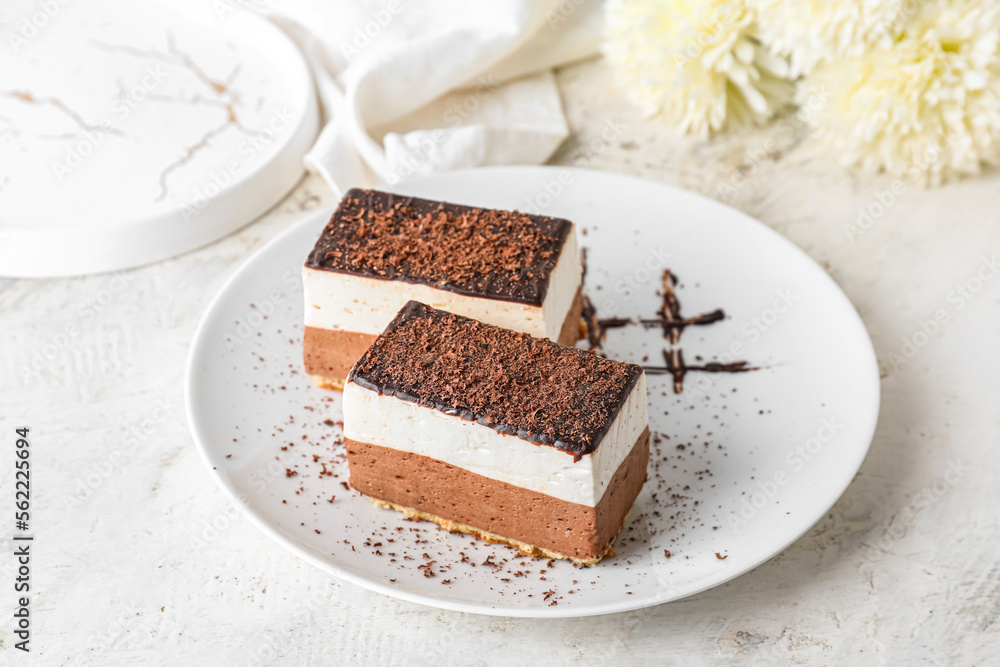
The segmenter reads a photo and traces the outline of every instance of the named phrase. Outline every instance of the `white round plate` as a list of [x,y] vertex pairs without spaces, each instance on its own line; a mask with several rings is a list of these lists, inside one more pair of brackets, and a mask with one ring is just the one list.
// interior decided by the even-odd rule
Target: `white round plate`
[[16,0],[3,8],[9,21],[0,73],[0,277],[60,276],[117,270],[161,260],[211,242],[250,222],[285,196],[303,174],[303,158],[318,132],[318,112],[311,73],[294,43],[277,26],[232,2],[95,0],[79,3]]
[[[839,287],[804,253],[767,227],[724,205],[685,191],[629,177],[584,170],[537,167],[503,167],[454,172],[399,185],[401,193],[491,207],[530,209],[575,220],[588,255],[587,291],[603,315],[652,317],[660,304],[660,276],[667,267],[679,277],[678,295],[686,317],[723,307],[726,320],[685,329],[681,342],[687,362],[730,360],[728,350],[761,369],[739,374],[690,374],[680,395],[663,374],[648,377],[651,455],[647,481],[616,544],[617,555],[589,569],[523,557],[514,549],[444,532],[426,522],[409,522],[345,487],[348,474],[340,433],[340,394],[316,388],[301,368],[302,298],[298,271],[330,213],[321,211],[282,234],[246,262],[215,298],[195,335],[187,373],[187,409],[195,441],[219,485],[265,533],[311,563],[361,586],[406,600],[448,609],[505,616],[564,617],[620,612],[674,600],[714,587],[763,563],[800,537],[834,504],[857,472],[869,447],[879,411],[879,380],[875,356],[862,322]],[[628,327],[609,331],[604,350],[613,358],[662,365],[662,331]]]

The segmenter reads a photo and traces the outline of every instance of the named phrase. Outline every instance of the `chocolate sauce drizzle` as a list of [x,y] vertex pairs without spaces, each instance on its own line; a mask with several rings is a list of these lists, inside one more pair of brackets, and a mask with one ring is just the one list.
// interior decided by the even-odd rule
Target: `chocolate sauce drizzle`
[[684,362],[683,353],[679,347],[662,350],[665,361],[665,366],[642,366],[646,374],[657,375],[670,374],[674,378],[674,393],[682,393],[684,378],[688,372],[693,371],[716,373],[739,373],[760,370],[758,366],[750,366],[748,361],[736,361],[728,363],[710,362],[700,365],[688,365]]
[[582,315],[586,323],[587,337],[591,349],[600,353],[608,329],[639,325],[648,328],[661,328],[669,346],[662,351],[665,362],[665,366],[642,366],[643,370],[652,375],[669,374],[673,376],[674,393],[682,393],[685,375],[690,372],[725,373],[740,373],[759,370],[759,366],[752,366],[746,361],[736,361],[727,363],[713,362],[697,365],[689,365],[685,363],[680,345],[682,333],[687,326],[703,326],[725,319],[725,313],[721,308],[689,318],[683,317],[679,300],[676,295],[677,278],[668,268],[661,276],[663,299],[657,318],[598,318],[596,310],[585,295]]

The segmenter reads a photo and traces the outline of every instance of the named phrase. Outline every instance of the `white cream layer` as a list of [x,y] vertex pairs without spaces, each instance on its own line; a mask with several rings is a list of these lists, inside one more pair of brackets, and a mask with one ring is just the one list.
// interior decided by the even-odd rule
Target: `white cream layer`
[[542,338],[557,339],[581,283],[582,269],[574,228],[571,228],[550,278],[546,296],[541,307],[489,298],[463,295],[429,286],[394,280],[385,280],[303,267],[306,326],[376,335],[381,333],[406,302],[412,299],[443,310]]
[[486,477],[551,496],[566,501],[593,507],[600,501],[613,476],[647,426],[647,414],[645,380],[643,374],[594,453],[585,455],[576,463],[571,455],[548,445],[538,445],[512,435],[504,435],[486,426],[388,395],[382,395],[351,382],[347,383],[343,395],[344,435],[352,440],[426,456]]

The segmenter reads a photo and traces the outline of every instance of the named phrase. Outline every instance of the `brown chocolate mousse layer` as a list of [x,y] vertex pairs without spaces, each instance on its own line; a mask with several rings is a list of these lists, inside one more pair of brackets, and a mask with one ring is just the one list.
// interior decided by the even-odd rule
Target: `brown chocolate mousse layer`
[[354,274],[384,280],[399,280],[428,285],[462,294],[541,306],[547,292],[550,277],[572,225],[568,220],[493,209],[484,209],[370,190],[352,189],[346,193],[307,259],[305,266],[314,269]]
[[304,332],[303,347],[305,368],[307,373],[330,384],[339,381],[340,389],[352,366],[376,339],[375,335],[347,331],[331,330],[306,326]]
[[582,284],[576,294],[562,327],[557,341],[560,345],[572,347],[582,338],[581,331],[583,305]]
[[539,444],[549,445],[573,455],[575,459],[595,451],[643,372],[639,366],[602,358],[594,354],[435,309],[410,300],[354,366],[347,380],[369,389],[481,424],[497,431]]
[[596,507],[577,504],[483,476],[429,457],[346,439],[351,485],[365,495],[406,508],[411,508],[443,520],[436,523],[458,522],[493,535],[478,535],[489,539],[499,537],[553,552],[557,555],[591,564],[603,557],[623,526],[625,519],[644,483],[649,455],[649,431],[647,427],[617,470]]
[[[344,331],[305,326],[303,347],[306,372],[314,377],[321,386],[342,390],[344,382],[351,368],[376,339],[376,335]],[[580,338],[580,324],[583,305],[582,290],[579,290],[563,324],[558,342],[562,345],[573,346]]]

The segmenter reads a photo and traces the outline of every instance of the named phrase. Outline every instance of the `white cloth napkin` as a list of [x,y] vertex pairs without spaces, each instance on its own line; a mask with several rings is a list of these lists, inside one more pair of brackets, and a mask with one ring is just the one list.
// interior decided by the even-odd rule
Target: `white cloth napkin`
[[486,165],[543,163],[569,134],[551,67],[596,55],[601,21],[599,2],[592,0],[494,0],[487,2],[452,0],[377,0],[326,2],[294,0],[269,6],[268,15],[300,44],[314,70],[325,120],[319,138],[305,158],[308,167],[321,175],[338,194],[352,186],[375,187],[438,171]]

